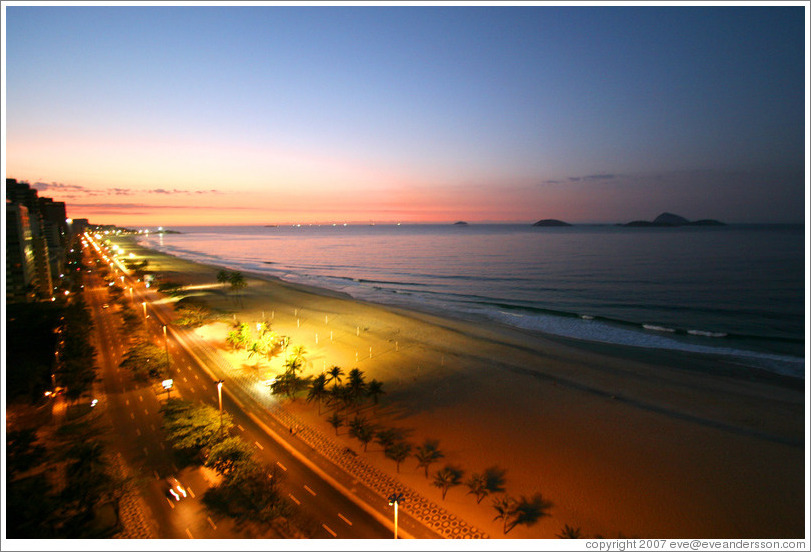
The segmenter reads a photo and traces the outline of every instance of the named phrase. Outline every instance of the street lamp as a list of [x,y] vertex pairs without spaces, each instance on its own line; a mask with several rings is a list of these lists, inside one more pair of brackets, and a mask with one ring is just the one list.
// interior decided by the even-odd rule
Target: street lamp
[[394,539],[398,539],[398,506],[399,502],[404,501],[403,493],[392,493],[388,498],[390,507],[392,504],[394,507]]
[[223,418],[222,403],[222,387],[225,380],[218,380],[217,383],[219,403],[220,419],[220,436],[222,437]]
[[165,346],[167,365],[167,370],[170,369],[170,357],[168,349],[167,327],[166,325],[163,325],[163,332],[164,336]]

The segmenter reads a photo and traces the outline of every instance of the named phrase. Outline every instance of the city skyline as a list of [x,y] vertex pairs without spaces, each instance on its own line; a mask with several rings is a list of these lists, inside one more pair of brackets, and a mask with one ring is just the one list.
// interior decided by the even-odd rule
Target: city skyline
[[4,6],[6,55],[4,111],[6,177],[28,182],[41,193],[68,204],[70,217],[124,225],[266,224],[332,222],[520,222],[555,217],[576,223],[611,223],[650,218],[669,210],[690,219],[713,218],[729,222],[801,222],[805,219],[807,62],[807,7],[787,7],[527,7],[406,7],[154,6],[148,7]]

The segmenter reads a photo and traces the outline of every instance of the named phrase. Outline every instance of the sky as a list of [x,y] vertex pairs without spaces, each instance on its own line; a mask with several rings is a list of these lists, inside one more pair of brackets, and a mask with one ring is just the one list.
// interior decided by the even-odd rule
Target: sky
[[163,226],[335,222],[519,222],[553,218],[575,223],[612,223],[654,218],[664,210],[692,219],[712,218],[730,222],[804,222],[808,173],[808,60],[808,5],[802,2],[780,7],[678,5],[358,6],[262,5],[38,6],[4,2],[3,164],[6,177],[28,182],[45,196],[66,202],[69,216],[106,224]]

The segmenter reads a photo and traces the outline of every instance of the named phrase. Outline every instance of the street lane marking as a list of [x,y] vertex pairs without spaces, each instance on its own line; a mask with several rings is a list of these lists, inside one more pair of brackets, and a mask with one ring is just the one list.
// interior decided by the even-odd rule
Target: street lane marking
[[167,501],[171,508],[174,509],[175,507],[174,505],[170,499],[166,498]]
[[199,378],[197,374],[194,374],[195,379],[199,380]]
[[194,539],[194,538],[191,533],[189,529],[187,528],[186,527],[186,532],[189,538],[190,539]]
[[196,497],[191,488],[189,487],[187,487],[187,489],[192,498],[196,498]]
[[126,405],[128,406],[130,402],[129,403],[129,399],[126,399],[125,402]]
[[255,444],[260,450],[264,450],[263,446],[256,441],[255,440]]
[[139,436],[141,436],[141,432],[140,429],[136,429],[136,434]]
[[237,424],[237,426],[240,430],[244,432],[245,430],[241,425]]
[[287,469],[284,465],[277,461],[276,464],[285,471],[287,471]]
[[207,520],[214,530],[218,529],[217,528],[213,521],[212,521],[210,517],[207,517]]
[[146,447],[143,447],[143,452],[144,450],[145,455],[148,455],[148,451]]
[[155,428],[154,424],[150,424],[150,427],[152,431],[155,431],[156,428]]
[[138,397],[140,401],[141,402],[145,401],[144,400],[142,395],[139,395]]
[[158,473],[156,472],[158,471],[153,470],[153,475],[155,476],[156,480],[159,480],[160,478]]
[[188,382],[187,378],[184,376],[183,378],[184,382]]
[[145,414],[148,415],[149,413],[148,409],[144,409]]
[[291,494],[287,495],[298,505],[300,505],[301,504],[299,500]]
[[304,489],[308,491],[312,496],[316,496],[316,493],[310,488],[306,485],[304,485]]
[[134,412],[130,412],[131,419],[134,419],[135,417]]
[[330,533],[333,537],[337,537],[337,534],[332,530],[325,524],[322,524],[322,527]]
[[345,517],[342,514],[338,513],[338,517],[341,519],[350,526],[352,526],[352,523]]

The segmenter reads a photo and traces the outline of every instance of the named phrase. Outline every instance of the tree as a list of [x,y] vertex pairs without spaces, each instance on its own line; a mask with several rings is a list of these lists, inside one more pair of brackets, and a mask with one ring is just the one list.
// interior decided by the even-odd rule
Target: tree
[[579,539],[583,538],[581,534],[581,530],[578,526],[577,528],[565,524],[564,528],[556,536],[562,539]]
[[374,438],[375,434],[375,428],[368,424],[366,424],[353,429],[349,432],[355,437],[363,444],[363,449],[365,453],[367,451],[368,443]]
[[459,485],[464,471],[457,467],[447,465],[435,473],[432,485],[441,489],[442,491],[442,499],[445,499],[447,492],[450,487]]
[[165,378],[169,368],[166,356],[165,350],[147,341],[143,340],[137,342],[128,350],[119,366],[131,370],[138,379],[144,380],[151,378],[158,380]]
[[516,526],[520,524],[530,526],[537,522],[541,517],[548,516],[547,510],[553,506],[551,502],[543,498],[539,492],[529,498],[522,496],[519,501],[506,494],[493,500],[493,506],[497,513],[495,519],[502,519],[504,523],[504,534],[506,534]]
[[338,366],[334,365],[327,372],[328,378],[327,382],[333,382],[333,388],[340,384],[343,374],[344,374],[343,369]]
[[229,282],[229,272],[225,270],[219,270],[216,277],[217,278],[217,282],[221,284],[225,284]]
[[307,352],[306,347],[299,345],[292,348],[292,357],[297,361],[302,364],[305,359],[305,355]]
[[428,468],[430,464],[436,462],[445,455],[438,449],[438,441],[426,439],[423,445],[418,447],[415,456],[418,462],[418,467],[423,467],[425,471],[425,477],[428,478]]
[[382,389],[383,383],[373,378],[367,385],[366,389],[366,393],[372,400],[375,406],[378,404],[379,396],[385,394],[385,391]]
[[506,494],[502,496],[494,498],[493,503],[493,507],[498,514],[494,517],[494,521],[499,519],[503,520],[503,531],[505,535],[514,525],[514,521],[517,515],[517,503],[515,499]]
[[315,377],[311,383],[307,398],[308,403],[314,400],[318,402],[318,414],[321,415],[321,406],[323,399],[327,396],[326,383],[326,374],[320,374]]
[[[220,441],[221,435],[227,433],[233,425],[230,415],[224,412],[221,419],[219,410],[206,404],[195,404],[174,398],[166,401],[161,407],[164,418],[163,426],[168,439],[174,448],[180,450],[191,450],[198,451],[207,446],[211,446]],[[222,418],[222,432],[220,428]]]
[[402,433],[400,430],[393,428],[388,428],[383,430],[378,431],[376,437],[376,442],[382,446],[385,450],[402,438]]
[[505,491],[505,470],[496,466],[491,466],[486,469],[484,473],[484,477],[486,481],[486,489],[491,494]]
[[365,393],[366,385],[363,373],[359,368],[353,368],[348,375],[347,387],[350,391],[353,398],[353,402],[359,402],[361,398]]
[[385,456],[395,461],[397,474],[399,472],[399,464],[410,455],[411,449],[411,444],[403,441],[399,441],[392,444],[385,448]]
[[258,365],[259,357],[264,355],[264,350],[262,345],[260,341],[253,341],[250,345],[246,350],[248,353],[249,360],[254,354],[257,358],[254,366]]
[[548,516],[547,510],[552,507],[552,503],[544,498],[541,493],[537,493],[530,497],[521,496],[517,503],[516,510],[516,517],[513,526],[518,525],[523,525],[530,526],[535,524],[540,518]]
[[253,462],[253,452],[249,445],[241,439],[236,437],[229,437],[212,446],[206,459],[205,466],[213,469],[226,478],[236,469],[238,465],[247,462]]
[[466,483],[469,489],[468,494],[474,494],[477,499],[477,504],[481,502],[484,497],[488,495],[490,491],[487,487],[487,480],[485,476],[478,473],[473,473]]
[[327,422],[334,427],[336,435],[338,435],[338,428],[343,425],[343,420],[340,416],[336,410],[332,416],[327,419]]
[[234,292],[238,302],[241,302],[240,294],[241,290],[247,287],[247,283],[244,277],[241,272],[236,271],[231,273],[228,277],[228,282],[230,283],[231,289]]

